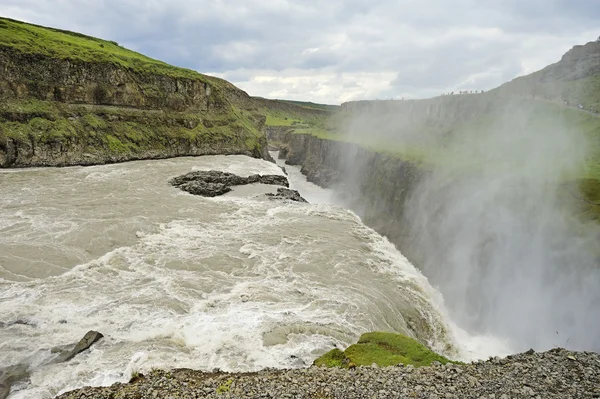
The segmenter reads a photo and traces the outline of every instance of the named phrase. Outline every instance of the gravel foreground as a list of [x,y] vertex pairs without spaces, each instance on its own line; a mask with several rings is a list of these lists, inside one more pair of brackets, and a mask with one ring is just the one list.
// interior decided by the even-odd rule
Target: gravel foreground
[[562,349],[554,349],[547,352],[536,353],[531,350],[525,353],[462,365],[449,364],[418,368],[403,365],[381,368],[373,366],[344,369],[311,367],[306,369],[284,370],[266,370],[255,373],[208,373],[185,369],[166,371],[155,371],[133,379],[129,384],[118,383],[108,387],[84,388],[60,395],[59,399],[75,399],[92,398],[96,399],[195,398],[309,398],[327,399],[336,398],[479,398],[501,399],[518,398],[600,398],[600,354],[588,352],[572,352]]

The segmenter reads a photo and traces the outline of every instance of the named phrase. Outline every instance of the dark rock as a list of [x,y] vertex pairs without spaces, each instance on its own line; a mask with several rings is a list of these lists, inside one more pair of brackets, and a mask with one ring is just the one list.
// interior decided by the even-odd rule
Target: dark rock
[[221,195],[227,192],[231,191],[231,186],[251,184],[258,183],[284,186],[288,188],[289,184],[287,178],[279,175],[262,175],[256,174],[245,177],[241,177],[234,174],[225,172],[211,170],[213,171],[195,171],[174,178],[170,180],[170,184],[192,194],[210,197]]
[[212,197],[222,195],[232,190],[230,188],[224,184],[218,183],[209,183],[201,181],[192,181],[179,186],[182,190],[190,193],[195,195],[199,195],[203,196]]
[[29,377],[29,372],[27,366],[23,364],[17,364],[0,370],[0,399],[6,399],[10,393],[11,386],[16,383]]
[[282,186],[289,187],[288,179],[284,176],[278,175],[265,175],[263,176],[259,176],[260,178],[259,182],[263,184],[278,185]]
[[70,349],[61,349],[59,355],[51,363],[58,363],[67,361],[71,359],[80,353],[86,350],[91,347],[94,343],[103,338],[102,334],[96,331],[88,331],[85,335],[81,340]]
[[266,195],[270,198],[276,200],[289,200],[299,202],[307,203],[308,201],[301,197],[298,191],[285,188],[277,188],[277,194],[267,193]]

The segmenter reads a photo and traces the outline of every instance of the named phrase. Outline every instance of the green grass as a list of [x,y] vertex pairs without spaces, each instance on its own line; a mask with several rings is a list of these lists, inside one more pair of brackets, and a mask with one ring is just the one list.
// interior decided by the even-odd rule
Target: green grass
[[296,105],[305,108],[309,109],[313,109],[329,111],[336,111],[340,107],[337,105],[322,104],[311,102],[307,102],[288,100],[276,100],[283,102]]
[[291,117],[275,115],[268,113],[266,119],[266,125],[269,126],[290,126],[295,123],[302,123],[301,119],[296,119]]
[[353,364],[356,366],[369,366],[374,363],[381,367],[390,366],[401,364],[408,365],[412,365],[416,367],[429,366],[435,361],[445,364],[452,361],[432,351],[416,340],[404,335],[386,332],[370,332],[362,335],[357,343],[348,347],[344,352],[336,348],[315,360],[314,365],[318,366],[335,367],[342,367],[346,368]]
[[0,46],[14,49],[22,53],[43,55],[55,58],[77,60],[94,63],[110,63],[137,72],[164,75],[174,77],[194,79],[214,83],[223,83],[220,79],[212,79],[192,70],[176,67],[122,47],[113,41],[109,41],[73,32],[30,24],[5,18],[0,18]]

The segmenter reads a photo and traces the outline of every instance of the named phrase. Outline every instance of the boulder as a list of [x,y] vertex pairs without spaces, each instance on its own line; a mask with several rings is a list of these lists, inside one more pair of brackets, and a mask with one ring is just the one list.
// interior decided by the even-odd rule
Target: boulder
[[209,183],[202,181],[191,181],[184,184],[178,187],[184,191],[185,191],[194,195],[199,195],[208,197],[212,197],[221,195],[231,191],[230,187],[224,184],[220,183]]
[[271,199],[276,200],[289,200],[299,202],[307,203],[308,201],[301,197],[298,191],[285,188],[278,188],[276,194],[270,193],[265,194]]
[[94,343],[103,338],[102,334],[96,331],[88,331],[82,339],[72,347],[67,348],[59,349],[59,355],[50,363],[58,363],[67,361],[71,359],[80,353],[86,350],[91,347]]

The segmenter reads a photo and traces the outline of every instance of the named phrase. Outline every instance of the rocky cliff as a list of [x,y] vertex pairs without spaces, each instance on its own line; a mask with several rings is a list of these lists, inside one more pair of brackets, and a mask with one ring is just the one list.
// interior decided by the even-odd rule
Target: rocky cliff
[[265,116],[254,106],[249,96],[226,81],[168,65],[123,48],[116,43],[69,32],[27,24],[7,19],[0,19],[0,144],[0,167],[94,164],[138,159],[210,154],[240,154],[268,158],[264,133]]
[[323,139],[310,135],[296,134],[285,128],[267,128],[267,136],[270,143],[280,149],[280,158],[285,159],[288,165],[301,165],[301,170],[308,180],[323,187],[335,188],[340,201],[344,202],[347,206],[361,216],[365,223],[390,239],[401,251],[408,258],[418,264],[419,252],[410,239],[404,212],[404,204],[414,188],[429,172],[425,169],[412,162],[402,160],[396,157],[364,148],[354,143]]

